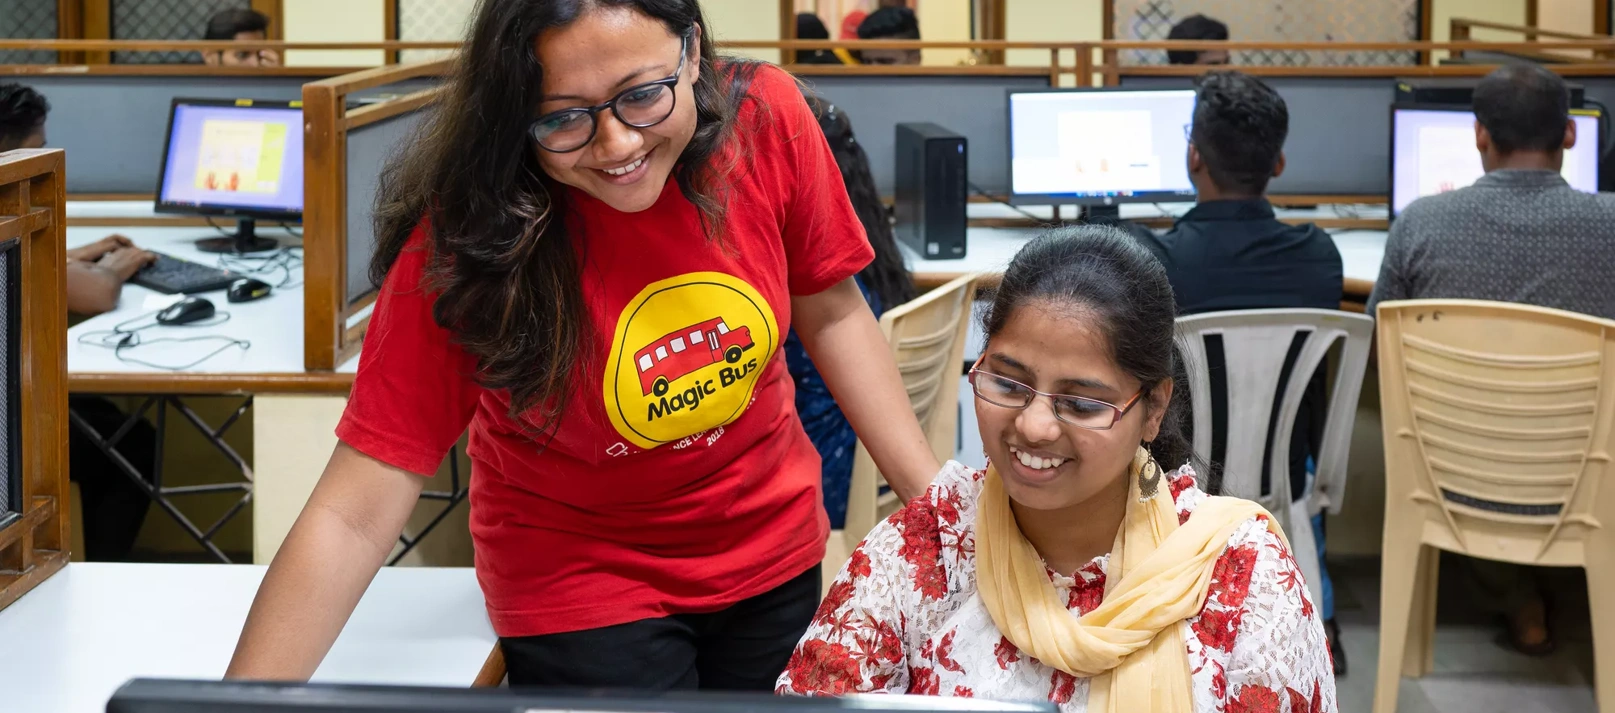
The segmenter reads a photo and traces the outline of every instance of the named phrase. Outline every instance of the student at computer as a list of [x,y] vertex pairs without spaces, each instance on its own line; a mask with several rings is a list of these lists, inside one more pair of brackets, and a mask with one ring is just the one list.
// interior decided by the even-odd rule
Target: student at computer
[[771,65],[718,57],[696,0],[599,3],[576,0],[507,0],[481,4],[457,68],[416,144],[383,175],[373,271],[382,285],[333,459],[265,578],[228,673],[235,678],[305,678],[314,671],[409,517],[427,478],[468,426],[473,467],[471,518],[480,580],[513,684],[770,690],[820,600],[818,571],[829,530],[820,497],[820,462],[796,414],[780,344],[793,327],[887,481],[904,500],[920,494],[940,468],[918,425],[885,340],[854,278],[874,256],[838,176],[835,159],[792,77]]
[[[1224,23],[1201,14],[1193,14],[1170,27],[1167,40],[1186,40],[1225,41],[1229,39],[1229,31]],[[1230,56],[1227,50],[1221,49],[1199,51],[1191,50],[1168,50],[1168,63],[1178,65],[1225,65],[1230,63]]]
[[[877,320],[884,312],[908,301],[915,296],[914,283],[896,243],[887,210],[876,189],[867,154],[854,135],[849,117],[839,106],[809,94],[808,102],[826,138],[854,209],[874,251],[875,259],[854,278]],[[821,458],[824,501],[832,529],[841,529],[845,523],[853,460],[857,442],[856,435],[794,331],[788,335],[784,349],[788,369],[795,384],[795,405],[805,430]]]
[[1068,711],[1165,711],[1278,710],[1282,700],[1301,710],[1335,711],[1335,690],[1322,627],[1284,537],[1268,514],[1252,501],[1210,497],[1196,487],[1173,378],[1175,305],[1166,272],[1138,242],[1111,226],[1082,226],[1033,239],[1012,261],[985,317],[986,349],[970,375],[988,468],[979,472],[950,461],[928,491],[870,533],[839,574],[778,684],[779,693],[836,694],[877,691],[1010,700],[1052,700]]
[[[906,7],[896,6],[886,6],[869,14],[858,26],[858,38],[864,40],[920,40],[921,36],[918,21],[914,11]],[[917,65],[921,63],[921,51],[916,49],[908,50],[889,50],[861,50],[856,53],[862,64],[881,65]]]
[[[79,485],[85,536],[85,559],[92,561],[120,561],[128,558],[151,502],[144,492],[76,427],[70,430],[70,478]],[[114,234],[92,244],[66,250],[66,305],[70,314],[84,318],[116,309],[124,283],[155,257],[134,245],[127,237]],[[43,148],[47,143],[46,122],[50,107],[45,97],[29,87],[12,83],[0,85],[0,153],[17,149]],[[123,426],[127,417],[114,403],[99,397],[74,397],[69,400],[72,411],[103,436],[109,436]],[[119,452],[149,480],[155,457],[155,430],[143,420],[138,421],[119,444]]]
[[[247,42],[266,40],[269,20],[264,14],[250,9],[231,9],[218,12],[211,17],[204,32],[204,40],[229,40]],[[265,49],[261,50],[236,50],[203,52],[205,63],[211,65],[257,67],[272,67],[280,65],[280,57],[277,51]]]
[[[1615,195],[1583,193],[1571,187],[1560,174],[1566,150],[1591,137],[1579,137],[1569,113],[1569,95],[1563,79],[1539,65],[1522,63],[1502,66],[1481,80],[1473,94],[1476,142],[1485,174],[1470,186],[1414,200],[1391,225],[1380,273],[1367,307],[1371,315],[1381,301],[1432,298],[1459,298],[1521,303],[1615,319],[1615,251],[1610,248],[1611,226],[1615,226]],[[1542,588],[1531,568],[1485,560],[1469,560],[1508,617],[1513,647],[1528,654],[1547,654],[1554,650]]]
[[[1166,267],[1181,315],[1230,310],[1281,308],[1338,309],[1344,276],[1341,257],[1330,236],[1312,224],[1289,225],[1278,220],[1264,193],[1270,180],[1282,174],[1289,117],[1284,99],[1259,79],[1237,72],[1217,71],[1200,78],[1195,111],[1189,134],[1188,167],[1198,203],[1163,234],[1145,236],[1145,242]],[[1329,399],[1322,369],[1311,378],[1296,417],[1289,454],[1290,491],[1297,500],[1306,496],[1310,461],[1320,450]],[[1329,632],[1336,674],[1345,674],[1347,663],[1333,614],[1333,589],[1320,555],[1322,617]],[[1323,547],[1322,518],[1313,523],[1316,539]]]

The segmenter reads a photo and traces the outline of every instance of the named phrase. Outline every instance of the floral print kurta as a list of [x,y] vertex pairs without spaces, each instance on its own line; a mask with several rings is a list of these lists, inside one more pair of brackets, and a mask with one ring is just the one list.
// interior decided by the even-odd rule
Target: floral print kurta
[[[871,532],[839,574],[777,685],[780,693],[834,695],[860,691],[974,697],[1002,700],[1050,700],[1067,713],[1085,712],[1089,682],[1050,667],[1021,652],[998,631],[981,600],[975,582],[974,521],[985,473],[950,462],[927,492]],[[1216,565],[1204,609],[1183,623],[1194,691],[1195,713],[1241,713],[1249,711],[1320,713],[1336,711],[1335,685],[1324,632],[1291,553],[1256,517],[1237,528]],[[1108,556],[1100,556],[1068,576],[1049,571],[1050,579],[1074,616],[1094,610],[1103,600]],[[1206,495],[1195,486],[1192,471],[1187,466],[1167,476],[1181,522],[1187,520]]]

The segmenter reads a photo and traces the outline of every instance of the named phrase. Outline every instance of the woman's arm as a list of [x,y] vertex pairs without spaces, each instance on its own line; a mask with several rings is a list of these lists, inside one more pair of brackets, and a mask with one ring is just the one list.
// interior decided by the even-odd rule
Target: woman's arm
[[883,523],[859,546],[833,582],[826,597],[777,682],[776,693],[784,695],[838,696],[853,693],[881,692],[899,694],[907,692],[909,684],[906,623],[916,619],[915,612],[905,612],[906,593],[914,588],[897,550],[902,546],[902,534],[892,523]]
[[379,462],[340,442],[312,495],[274,559],[257,593],[227,673],[226,678],[272,680],[306,680],[315,672],[399,536],[423,489],[426,478]]
[[[1227,704],[1240,703],[1255,711],[1273,703],[1271,710],[1295,713],[1334,713],[1338,710],[1332,664],[1323,626],[1290,550],[1258,520],[1237,528],[1216,566],[1204,609],[1190,631],[1215,658],[1217,649],[1228,653],[1224,691]],[[1191,656],[1192,668],[1204,665]]]
[[854,279],[849,278],[818,294],[792,297],[793,327],[838,404],[888,483],[904,503],[922,494],[941,468],[915,417],[890,348]]

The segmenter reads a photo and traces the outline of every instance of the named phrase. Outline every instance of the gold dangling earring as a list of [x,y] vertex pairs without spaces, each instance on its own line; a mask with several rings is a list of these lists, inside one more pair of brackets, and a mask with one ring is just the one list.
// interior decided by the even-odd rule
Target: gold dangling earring
[[1140,469],[1138,474],[1140,495],[1138,502],[1147,503],[1156,496],[1163,472],[1153,456],[1148,449],[1149,443],[1145,442],[1142,447],[1146,451],[1147,461]]

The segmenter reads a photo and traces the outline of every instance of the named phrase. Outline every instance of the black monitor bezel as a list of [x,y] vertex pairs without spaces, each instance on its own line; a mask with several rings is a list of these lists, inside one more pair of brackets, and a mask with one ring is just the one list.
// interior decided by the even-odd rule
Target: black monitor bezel
[[1084,93],[1088,94],[1107,93],[1183,92],[1196,93],[1193,88],[1086,87],[1077,88],[1051,87],[1046,89],[1011,89],[1006,91],[1006,101],[1005,162],[1009,203],[1013,205],[1045,205],[1108,206],[1126,203],[1149,203],[1194,202],[1197,195],[1195,191],[1152,191],[1123,196],[1074,196],[1067,194],[1024,194],[1015,192],[1013,167],[1014,153],[1014,132],[1013,111],[1015,95],[1034,94],[1043,95]]
[[[1388,140],[1386,206],[1388,219],[1393,221],[1398,217],[1396,188],[1397,146],[1396,118],[1398,111],[1435,111],[1474,114],[1473,104],[1462,104],[1423,102],[1392,102],[1387,117],[1387,142]],[[1569,112],[1572,119],[1577,116],[1590,116],[1596,119],[1602,118],[1602,112],[1594,107],[1572,107]],[[1598,133],[1595,139],[1595,145],[1602,149],[1605,138],[1603,134],[1603,121],[1597,121]],[[1594,150],[1594,169],[1596,174],[1602,167],[1603,156],[1600,151]]]
[[154,202],[154,212],[161,214],[197,215],[242,218],[290,223],[302,221],[303,210],[290,211],[267,209],[256,206],[198,205],[167,203],[163,200],[169,157],[172,146],[177,111],[180,106],[208,106],[242,108],[302,109],[302,101],[199,98],[175,97],[171,103],[162,157],[158,169],[158,177]]

